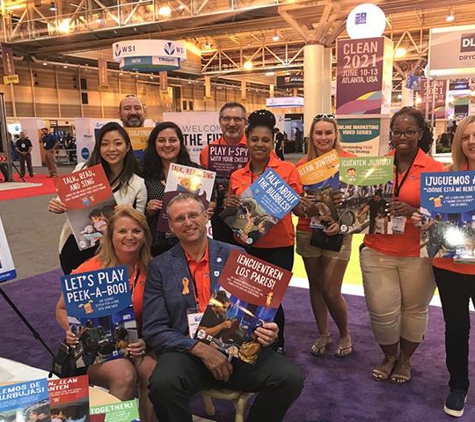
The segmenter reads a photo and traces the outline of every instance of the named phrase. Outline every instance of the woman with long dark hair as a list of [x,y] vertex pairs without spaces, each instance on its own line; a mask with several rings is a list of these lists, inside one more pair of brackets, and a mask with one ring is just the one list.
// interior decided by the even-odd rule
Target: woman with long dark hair
[[[97,135],[95,144],[89,160],[85,163],[79,163],[73,171],[79,171],[98,164],[102,165],[111,187],[117,204],[129,204],[138,210],[144,212],[146,201],[146,191],[143,179],[136,175],[138,164],[127,132],[121,125],[115,122],[109,122],[102,127]],[[77,244],[68,221],[66,221],[61,232],[59,245],[60,261],[64,274],[68,274],[96,253],[97,247],[93,247],[80,251]],[[58,214],[68,211],[66,205],[58,198],[52,198],[48,204],[48,211]]]

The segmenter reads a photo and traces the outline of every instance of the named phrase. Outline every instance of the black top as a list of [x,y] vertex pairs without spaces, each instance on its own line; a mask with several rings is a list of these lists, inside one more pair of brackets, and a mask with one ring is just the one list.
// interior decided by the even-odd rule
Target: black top
[[31,140],[27,137],[24,139],[19,138],[16,142],[15,145],[17,149],[21,152],[28,152],[29,150],[32,146]]

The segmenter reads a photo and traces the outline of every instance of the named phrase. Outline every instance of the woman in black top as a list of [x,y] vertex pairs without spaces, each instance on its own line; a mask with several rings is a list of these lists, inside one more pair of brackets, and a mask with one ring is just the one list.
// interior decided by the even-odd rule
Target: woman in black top
[[170,232],[165,233],[156,230],[158,220],[162,206],[162,201],[164,194],[166,181],[171,162],[192,167],[198,167],[198,165],[192,162],[184,142],[183,134],[179,126],[172,122],[164,122],[156,125],[149,136],[147,147],[144,152],[142,166],[142,175],[145,181],[147,192],[146,216],[152,233],[152,243],[151,252],[154,257],[174,246],[178,241],[174,235]]

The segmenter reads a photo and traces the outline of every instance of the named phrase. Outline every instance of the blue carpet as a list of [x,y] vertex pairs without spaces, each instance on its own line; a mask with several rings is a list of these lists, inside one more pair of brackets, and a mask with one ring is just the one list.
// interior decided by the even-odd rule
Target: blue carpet
[[[286,344],[289,358],[294,360],[306,371],[307,379],[303,393],[287,414],[285,422],[340,422],[344,421],[365,422],[388,422],[449,421],[454,419],[442,413],[443,402],[448,392],[448,377],[445,365],[444,338],[444,326],[441,309],[434,307],[430,309],[429,327],[425,339],[413,359],[413,380],[405,385],[394,385],[388,382],[378,383],[370,378],[370,369],[381,360],[380,352],[373,339],[364,299],[356,296],[347,296],[351,331],[355,346],[354,354],[345,359],[337,359],[330,353],[322,358],[315,358],[307,352],[317,336],[307,290],[290,287],[283,302],[286,313]],[[64,334],[55,321],[54,313],[55,305],[60,293],[60,269],[1,286],[52,349],[56,349]],[[41,345],[32,335],[0,296],[0,356],[16,360],[40,368],[49,369],[51,359]],[[233,422],[233,412],[230,403],[216,401],[216,421]],[[463,421],[475,421],[475,395],[470,392]],[[195,412],[204,416],[201,400],[195,399],[192,406]],[[337,339],[336,328],[332,324],[331,329],[335,343]],[[475,360],[471,359],[472,368]]]

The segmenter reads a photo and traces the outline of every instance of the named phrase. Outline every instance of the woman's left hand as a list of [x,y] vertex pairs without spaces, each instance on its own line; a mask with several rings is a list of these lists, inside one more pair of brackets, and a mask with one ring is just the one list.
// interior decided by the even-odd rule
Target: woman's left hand
[[128,347],[127,349],[131,356],[131,357],[136,358],[142,357],[145,355],[146,345],[145,341],[143,339],[139,338],[136,342],[132,343],[129,343]]
[[338,234],[339,232],[340,227],[338,222],[334,222],[332,223],[324,229],[323,230],[324,233],[329,236],[333,236]]
[[410,217],[413,213],[418,211],[418,209],[414,207],[413,207],[406,203],[401,201],[399,201],[395,200],[388,203],[388,210],[391,216],[399,216]]

